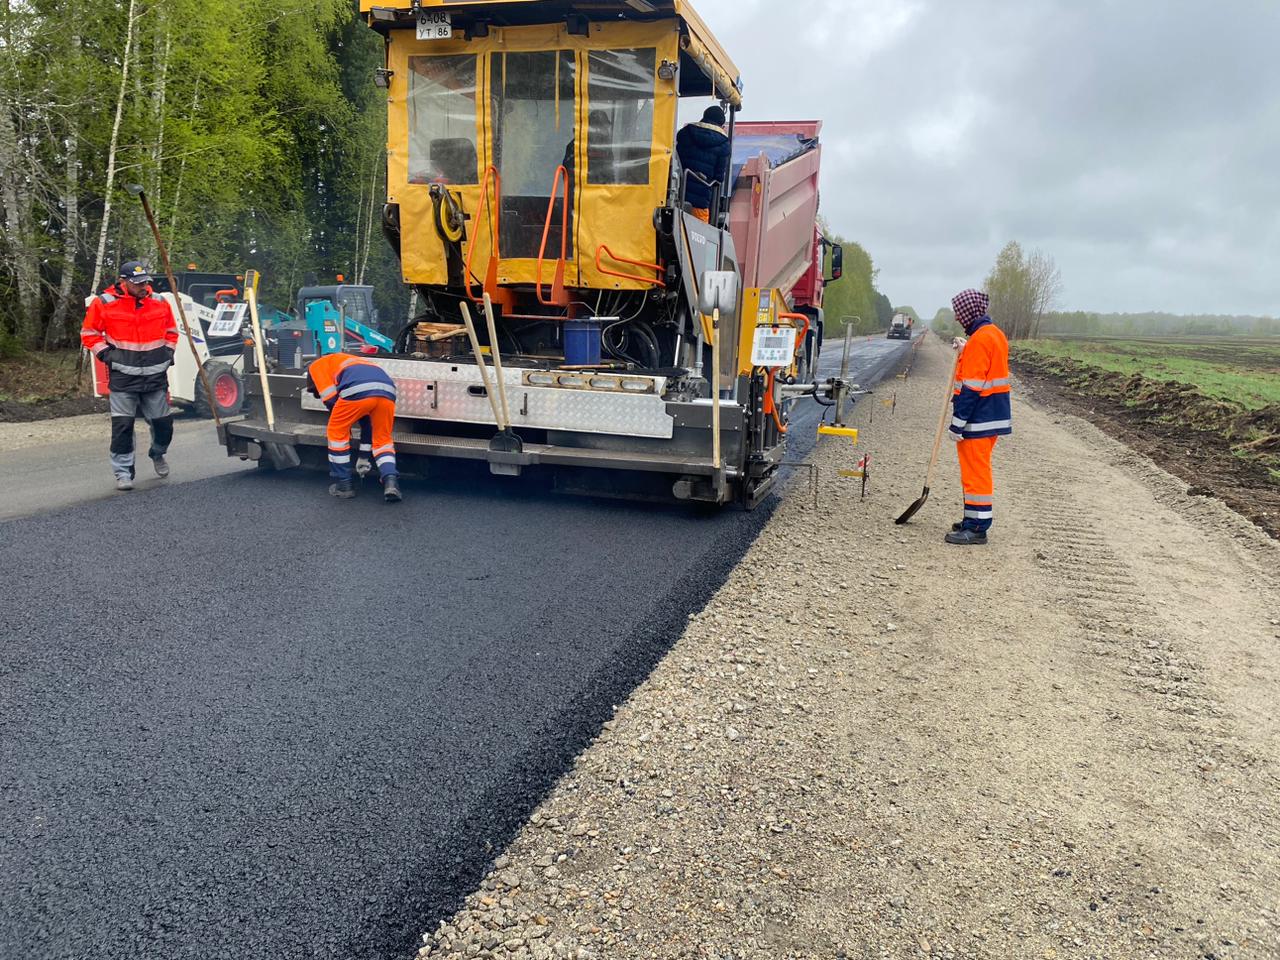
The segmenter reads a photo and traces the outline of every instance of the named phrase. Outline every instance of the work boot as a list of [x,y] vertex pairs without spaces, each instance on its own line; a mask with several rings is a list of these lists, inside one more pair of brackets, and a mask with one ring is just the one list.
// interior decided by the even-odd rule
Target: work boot
[[116,478],[116,489],[119,491],[130,491],[134,489],[134,483],[132,477],[125,475],[118,475]]
[[340,499],[350,499],[356,497],[353,480],[342,480],[331,484],[329,488],[329,494]]
[[987,543],[987,537],[985,533],[966,528],[961,530],[949,533],[944,538],[946,543],[960,545],[983,545]]
[[954,532],[958,532],[964,529],[964,525],[963,522],[956,522],[951,525],[951,530]]
[[398,483],[398,477],[394,476],[389,476],[383,479],[384,497],[385,502],[392,503],[401,502],[402,498],[401,492]]
[[170,473],[170,468],[164,456],[162,455],[157,457],[153,457],[153,466],[156,474],[159,478],[163,479],[168,477]]

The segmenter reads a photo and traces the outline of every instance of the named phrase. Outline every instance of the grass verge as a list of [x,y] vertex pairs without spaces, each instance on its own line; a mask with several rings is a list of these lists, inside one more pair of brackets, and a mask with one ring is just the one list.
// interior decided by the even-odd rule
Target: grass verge
[[1256,410],[1280,403],[1280,341],[1246,340],[1223,338],[1218,340],[1162,341],[1152,340],[1061,340],[1047,339],[1026,341],[1016,346],[1019,353],[1031,352],[1047,361],[1064,360],[1127,376],[1139,375],[1149,380],[1187,384],[1205,397],[1232,402],[1250,410]]

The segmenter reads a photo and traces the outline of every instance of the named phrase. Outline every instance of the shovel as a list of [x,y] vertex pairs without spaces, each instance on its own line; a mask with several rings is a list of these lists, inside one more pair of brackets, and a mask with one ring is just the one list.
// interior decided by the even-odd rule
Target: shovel
[[929,498],[931,481],[938,460],[942,438],[945,431],[953,397],[955,375],[958,368],[960,356],[958,351],[946,383],[946,392],[940,415],[931,455],[921,496],[916,500],[895,520],[895,524],[900,525],[907,523],[925,504]]

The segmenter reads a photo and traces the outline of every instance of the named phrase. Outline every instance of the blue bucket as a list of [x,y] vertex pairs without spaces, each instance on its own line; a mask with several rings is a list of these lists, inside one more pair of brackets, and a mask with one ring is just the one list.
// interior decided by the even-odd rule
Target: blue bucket
[[601,363],[601,324],[593,320],[566,320],[564,326],[564,347],[565,361],[567,365],[595,365]]

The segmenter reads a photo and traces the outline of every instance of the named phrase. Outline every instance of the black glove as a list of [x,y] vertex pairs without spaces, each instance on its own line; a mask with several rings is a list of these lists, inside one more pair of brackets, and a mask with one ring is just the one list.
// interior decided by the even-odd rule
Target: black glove
[[97,354],[98,359],[110,370],[111,365],[110,357],[113,351],[112,347],[107,347]]

